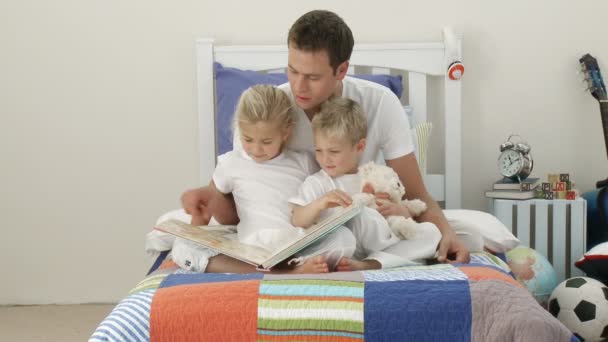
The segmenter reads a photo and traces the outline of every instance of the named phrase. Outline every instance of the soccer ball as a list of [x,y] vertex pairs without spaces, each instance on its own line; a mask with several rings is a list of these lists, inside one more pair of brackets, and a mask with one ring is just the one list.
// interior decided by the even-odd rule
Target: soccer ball
[[608,337],[608,288],[598,281],[587,277],[574,277],[566,280],[558,285],[552,293],[549,299],[548,308],[551,314],[559,320],[583,341],[600,341]]

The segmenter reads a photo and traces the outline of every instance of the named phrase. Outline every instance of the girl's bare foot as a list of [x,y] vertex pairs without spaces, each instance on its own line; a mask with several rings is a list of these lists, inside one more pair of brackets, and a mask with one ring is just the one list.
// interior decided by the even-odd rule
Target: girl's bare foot
[[329,271],[327,262],[323,256],[316,256],[311,258],[310,258],[304,262],[304,264],[299,266],[295,268],[293,273],[328,273]]
[[353,259],[347,258],[342,258],[339,262],[336,268],[337,271],[356,271],[360,270],[381,269],[381,264],[376,260],[370,259],[361,261]]
[[275,273],[290,274],[307,274],[328,273],[329,271],[327,263],[324,257],[319,255],[308,259],[301,265],[292,268],[282,269],[275,269]]

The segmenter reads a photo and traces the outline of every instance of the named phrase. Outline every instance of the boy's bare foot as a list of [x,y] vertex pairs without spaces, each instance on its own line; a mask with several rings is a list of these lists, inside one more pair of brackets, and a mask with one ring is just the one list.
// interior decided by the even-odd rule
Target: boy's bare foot
[[328,273],[329,269],[326,261],[324,257],[319,255],[308,259],[301,265],[297,266],[293,268],[282,269],[280,268],[275,270],[276,273],[289,274],[307,274]]
[[361,261],[353,259],[347,258],[342,258],[339,262],[336,268],[337,271],[356,271],[360,270],[381,269],[381,264],[376,260],[370,259]]

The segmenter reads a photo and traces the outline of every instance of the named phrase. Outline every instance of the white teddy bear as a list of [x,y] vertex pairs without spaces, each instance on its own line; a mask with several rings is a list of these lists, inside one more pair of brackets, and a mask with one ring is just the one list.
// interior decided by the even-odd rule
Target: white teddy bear
[[[390,167],[370,162],[357,168],[361,183],[361,191],[367,183],[372,186],[375,192],[389,193],[390,202],[399,203],[407,207],[412,217],[416,217],[422,213],[427,209],[427,205],[422,201],[418,199],[412,200],[401,200],[405,194],[405,188],[394,170]],[[387,221],[392,231],[399,237],[403,239],[409,239],[416,235],[418,223],[412,218],[406,218],[402,216],[388,216]],[[374,195],[362,192],[353,196],[353,201],[374,209],[377,209],[376,201]]]

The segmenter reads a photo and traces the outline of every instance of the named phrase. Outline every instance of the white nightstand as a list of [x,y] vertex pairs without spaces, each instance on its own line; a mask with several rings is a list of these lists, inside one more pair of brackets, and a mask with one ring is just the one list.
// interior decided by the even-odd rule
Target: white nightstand
[[547,257],[556,270],[559,281],[575,276],[584,274],[573,264],[584,254],[586,247],[586,233],[587,203],[582,197],[575,200],[544,200],[540,199],[522,200],[489,199],[489,211],[493,214],[515,234],[523,245],[531,247]]

